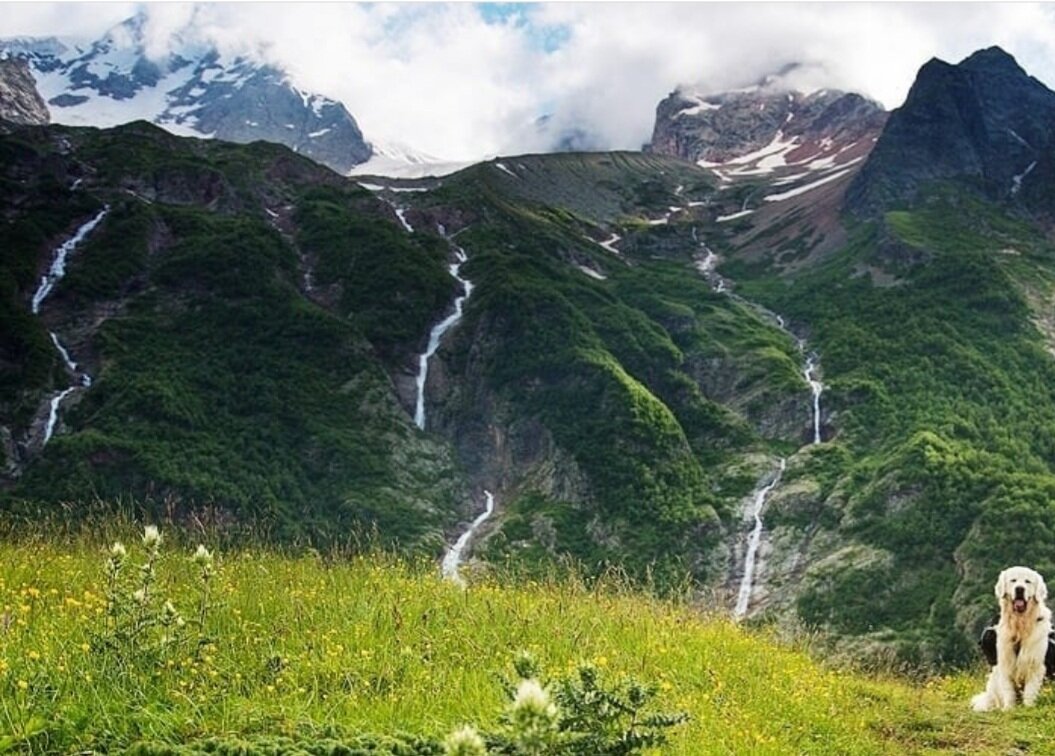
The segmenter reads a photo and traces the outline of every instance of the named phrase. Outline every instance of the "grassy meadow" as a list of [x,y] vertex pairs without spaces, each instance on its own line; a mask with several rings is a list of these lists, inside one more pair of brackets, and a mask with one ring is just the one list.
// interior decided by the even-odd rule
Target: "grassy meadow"
[[742,629],[720,614],[709,616],[683,602],[647,598],[613,578],[588,586],[573,579],[501,583],[493,576],[481,576],[467,591],[439,579],[433,563],[410,563],[379,555],[333,558],[313,554],[290,556],[250,549],[216,554],[206,573],[191,544],[162,543],[152,568],[143,570],[149,551],[130,531],[114,591],[111,553],[98,539],[6,538],[0,545],[0,752],[179,752],[442,753],[442,738],[467,722],[484,733],[496,727],[507,703],[502,683],[518,653],[528,651],[541,666],[543,682],[570,674],[584,662],[612,685],[630,676],[655,689],[654,711],[687,713],[688,721],[666,730],[669,740],[656,753],[890,753],[956,751],[1003,753],[1055,736],[1046,692],[1037,710],[979,716],[967,711],[968,697],[982,685],[982,671],[922,681],[829,668],[809,653],[805,642],[780,642],[767,629]]

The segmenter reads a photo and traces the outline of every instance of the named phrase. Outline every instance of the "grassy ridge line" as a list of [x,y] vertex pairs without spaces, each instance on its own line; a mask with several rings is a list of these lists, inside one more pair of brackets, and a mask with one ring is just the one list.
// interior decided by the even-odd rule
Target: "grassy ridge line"
[[[332,564],[317,556],[289,557],[249,550],[220,557],[206,629],[211,642],[197,658],[187,651],[153,659],[115,659],[92,646],[105,614],[102,546],[84,541],[62,544],[21,540],[0,543],[0,602],[5,630],[0,633],[0,728],[12,746],[33,752],[119,750],[135,742],[185,742],[212,736],[289,735],[299,740],[397,731],[441,735],[464,723],[492,724],[503,703],[497,679],[519,649],[531,650],[548,670],[559,671],[590,660],[611,677],[632,674],[659,686],[661,706],[689,711],[691,722],[675,731],[666,753],[904,753],[946,749],[993,753],[1055,733],[1045,714],[1048,693],[1037,711],[978,719],[966,711],[966,695],[982,683],[979,675],[937,679],[924,686],[825,669],[801,650],[783,647],[761,632],[743,630],[722,617],[702,617],[684,607],[634,594],[613,580],[591,590],[573,581],[542,581],[507,587],[488,581],[465,592],[437,579],[432,563],[409,565],[375,555]],[[195,615],[194,571],[187,549],[164,548],[156,596],[169,598],[188,617]]]

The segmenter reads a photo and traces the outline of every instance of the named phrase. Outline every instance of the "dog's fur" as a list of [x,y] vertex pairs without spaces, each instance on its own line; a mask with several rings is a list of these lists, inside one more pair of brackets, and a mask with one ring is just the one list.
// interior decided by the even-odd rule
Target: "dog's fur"
[[1048,637],[1051,630],[1051,611],[1046,607],[1047,590],[1043,578],[1032,569],[1017,566],[1002,570],[997,580],[994,591],[1000,606],[1000,619],[996,627],[996,664],[992,668],[985,691],[972,698],[972,708],[976,711],[987,711],[998,708],[1005,709],[1013,708],[1020,693],[1024,706],[1034,705],[1045,677],[1045,659],[1048,649]]

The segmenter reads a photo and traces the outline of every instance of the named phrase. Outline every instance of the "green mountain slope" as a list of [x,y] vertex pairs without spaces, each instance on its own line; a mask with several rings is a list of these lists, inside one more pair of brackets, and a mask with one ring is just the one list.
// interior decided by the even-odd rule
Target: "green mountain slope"
[[[7,507],[23,513],[94,499],[132,501],[155,510],[261,529],[276,539],[333,540],[375,526],[383,539],[435,554],[461,512],[471,511],[481,486],[499,492],[502,514],[488,552],[536,564],[571,556],[595,572],[613,563],[668,584],[689,572],[704,580],[723,580],[727,569],[724,527],[755,475],[741,466],[745,455],[801,431],[805,398],[792,341],[748,307],[712,293],[703,278],[687,276],[689,226],[649,226],[663,205],[712,192],[707,173],[672,159],[622,154],[518,158],[519,179],[486,164],[469,169],[428,194],[416,195],[406,214],[416,231],[404,232],[388,205],[356,186],[271,145],[240,147],[175,139],[142,124],[104,132],[52,128],[8,136],[10,171],[36,177],[8,184],[14,268],[8,305],[21,325],[10,334],[33,346],[41,365],[32,378],[11,371],[3,422],[15,440]],[[429,433],[421,434],[410,423],[418,352],[455,293],[445,265],[456,243],[470,256],[465,275],[476,285],[463,320],[442,345],[428,383]],[[71,257],[69,271],[36,319],[23,310],[53,249],[88,212],[106,204],[110,214]],[[56,436],[42,448],[40,432],[49,399],[71,381],[47,336],[53,329],[94,380],[63,403]],[[598,244],[618,222],[628,251],[614,253]],[[593,198],[565,206],[542,201],[559,184],[566,197]],[[23,209],[38,203],[42,221]]]
[[[823,355],[825,378],[839,433],[834,443],[844,454],[839,470],[801,470],[802,480],[816,479],[808,503],[791,499],[770,518],[810,563],[802,574],[782,576],[793,581],[798,616],[809,623],[895,645],[906,659],[960,662],[974,657],[971,638],[992,615],[990,584],[1000,568],[1024,561],[1049,574],[1055,567],[1055,552],[1049,534],[1054,523],[1052,452],[1055,448],[1055,363],[1040,324],[1050,311],[1055,248],[1023,217],[948,184],[932,188],[927,202],[857,228],[854,243],[815,268],[791,277],[759,276],[743,285],[745,291],[811,327],[811,339]],[[854,275],[866,266],[875,271],[873,275]]]
[[[6,182],[5,206],[12,210],[4,248],[8,310],[18,314],[4,330],[12,370],[5,370],[5,426],[27,439],[12,494],[21,510],[39,503],[68,503],[74,514],[84,500],[133,498],[151,508],[177,511],[179,516],[252,524],[279,538],[347,539],[353,530],[377,527],[385,539],[439,548],[441,531],[462,507],[463,481],[448,450],[417,433],[405,416],[385,371],[386,361],[413,349],[420,333],[444,306],[452,285],[443,268],[444,247],[398,233],[383,206],[364,192],[289,152],[264,145],[244,147],[176,139],[152,127],[134,125],[108,132],[40,130],[8,138],[7,147],[18,158],[5,164],[8,175],[36,169],[31,182]],[[36,318],[24,316],[25,298],[34,290],[35,273],[50,262],[50,249],[87,210],[108,203],[110,214],[71,259],[68,273]],[[54,329],[95,380],[62,413],[63,428],[42,451],[27,415],[70,380],[44,329]],[[303,285],[303,256],[317,258],[317,277],[327,296],[314,297]],[[306,217],[295,237],[270,220],[291,206]],[[359,297],[363,270],[371,277],[371,298]],[[83,176],[83,189],[66,190],[72,175]]]

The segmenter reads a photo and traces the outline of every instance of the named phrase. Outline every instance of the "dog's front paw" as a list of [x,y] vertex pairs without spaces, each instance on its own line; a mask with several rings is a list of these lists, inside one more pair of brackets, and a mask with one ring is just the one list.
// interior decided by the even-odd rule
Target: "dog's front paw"
[[994,701],[987,691],[973,696],[971,703],[971,707],[973,711],[981,713],[992,710]]

